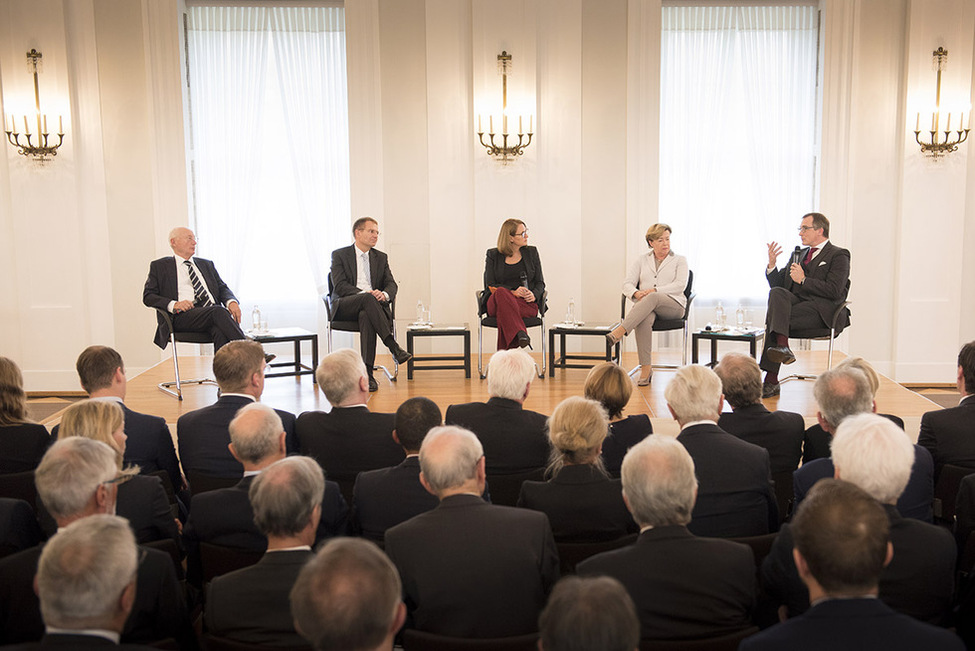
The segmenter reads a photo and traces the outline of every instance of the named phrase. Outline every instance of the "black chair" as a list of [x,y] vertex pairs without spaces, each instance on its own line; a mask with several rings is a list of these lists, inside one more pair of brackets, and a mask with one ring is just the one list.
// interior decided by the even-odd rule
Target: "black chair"
[[935,521],[943,523],[951,529],[954,524],[956,511],[955,506],[959,490],[963,479],[974,472],[973,470],[950,464],[945,464],[940,471],[934,490],[933,512]]
[[[268,646],[248,643],[208,634],[204,636],[204,648],[208,651],[280,651],[284,648],[280,646]],[[288,647],[292,651],[311,651],[312,647],[308,646],[303,646],[299,647]]]
[[38,498],[34,478],[34,471],[27,471],[18,473],[0,474],[0,497],[23,500],[33,509],[36,514],[37,510]]
[[[845,329],[837,326],[840,318],[845,312],[847,316],[847,322],[849,322],[849,311],[848,306],[853,303],[845,300],[835,311],[832,317],[828,328],[822,328],[798,330],[790,330],[789,339],[812,340],[829,340],[827,371],[832,368],[832,356],[835,338]],[[795,373],[780,379],[780,383],[791,379],[806,380],[816,380],[817,374],[811,374]]]
[[793,471],[786,471],[772,474],[778,510],[779,520],[780,525],[788,521],[790,515],[794,500]]
[[[335,319],[335,308],[332,303],[331,295],[333,288],[331,274],[327,274],[328,292],[321,296],[326,309],[327,320],[326,325],[326,341],[328,353],[333,351],[332,335],[333,331],[360,333],[359,321],[340,321]],[[393,361],[394,369],[392,373],[383,365],[374,365],[373,370],[381,370],[391,382],[397,380],[398,372],[398,363],[394,356]],[[392,333],[395,339],[396,333],[395,308],[395,295],[390,302],[390,309]]]
[[34,510],[25,500],[3,497],[0,501],[0,558],[36,546],[44,539],[44,535],[38,524]]
[[[168,327],[170,332],[170,343],[172,344],[173,360],[175,380],[157,384],[159,389],[183,401],[182,386],[188,384],[217,384],[215,380],[209,378],[185,379],[180,378],[177,348],[177,342],[200,344],[212,344],[213,342],[209,335],[202,333],[182,332],[176,333],[173,328],[172,318],[168,311],[158,308],[153,308]],[[177,387],[174,392],[171,387]]]
[[[696,295],[693,291],[693,271],[688,270],[688,280],[684,292],[686,301],[684,314],[679,319],[656,319],[652,327],[652,332],[682,331],[682,361],[681,366],[687,365],[688,337],[688,320],[692,304]],[[625,294],[621,296],[621,306],[620,321],[625,317],[626,305],[628,298]],[[677,365],[652,364],[652,368],[669,369],[676,369],[681,367]],[[630,371],[631,375],[641,368],[638,366]],[[617,362],[621,363],[622,352]]]
[[234,486],[241,481],[241,477],[222,477],[210,475],[192,470],[187,470],[185,473],[191,496],[210,491]]
[[404,651],[537,651],[538,633],[505,638],[483,639],[467,639],[438,635],[419,631],[412,629],[405,629],[402,636]]
[[544,477],[544,467],[524,472],[508,474],[493,474],[487,475],[487,482],[492,504],[508,506],[515,506],[519,497],[522,483],[526,481],[542,481]]
[[208,583],[215,577],[256,564],[264,555],[263,551],[244,550],[200,541],[199,546],[200,562],[204,584]]
[[168,554],[173,561],[177,577],[181,581],[185,579],[185,573],[183,569],[181,552],[173,539],[169,538],[141,544],[140,546],[155,549]]
[[776,537],[778,533],[770,533],[756,536],[728,538],[732,541],[748,545],[752,550],[757,568],[760,568],[763,562],[769,553]]
[[557,542],[561,572],[563,576],[575,573],[577,564],[591,557],[601,553],[618,549],[632,545],[638,539],[638,534],[634,533],[617,539],[602,541],[572,542]]
[[[526,330],[530,328],[540,327],[540,334],[542,361],[540,372],[536,363],[536,370],[539,378],[544,378],[546,367],[546,335],[544,316],[547,311],[547,289],[538,301],[539,311],[538,316],[523,318]],[[485,379],[486,375],[483,369],[483,327],[497,328],[497,319],[488,315],[486,311],[482,311],[481,302],[484,290],[477,290],[475,296],[478,312],[478,373],[481,380]]]
[[737,632],[715,637],[699,639],[685,640],[641,640],[639,650],[644,651],[737,651],[740,642],[746,638],[759,632],[758,627],[751,627]]

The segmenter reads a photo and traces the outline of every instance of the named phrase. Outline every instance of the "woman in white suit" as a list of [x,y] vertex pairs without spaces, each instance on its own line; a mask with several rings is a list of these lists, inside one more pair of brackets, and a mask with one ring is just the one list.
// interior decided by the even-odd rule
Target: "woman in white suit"
[[650,384],[652,372],[652,326],[656,319],[677,319],[683,316],[686,305],[685,289],[688,281],[688,268],[686,258],[673,253],[670,248],[671,228],[666,224],[658,223],[651,226],[645,235],[650,251],[636,259],[629,267],[623,286],[623,293],[633,301],[634,305],[621,323],[606,335],[612,345],[631,332],[635,332],[639,361],[641,369],[638,386],[646,386]]

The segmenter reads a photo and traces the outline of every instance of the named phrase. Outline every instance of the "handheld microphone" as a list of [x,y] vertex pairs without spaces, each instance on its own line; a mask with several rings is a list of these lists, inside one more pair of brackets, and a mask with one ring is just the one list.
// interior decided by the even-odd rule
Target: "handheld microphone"
[[793,253],[791,257],[790,264],[801,264],[801,253],[802,249],[800,246],[796,246]]
[[523,287],[528,288],[528,281],[527,274],[523,271],[520,275],[520,285]]

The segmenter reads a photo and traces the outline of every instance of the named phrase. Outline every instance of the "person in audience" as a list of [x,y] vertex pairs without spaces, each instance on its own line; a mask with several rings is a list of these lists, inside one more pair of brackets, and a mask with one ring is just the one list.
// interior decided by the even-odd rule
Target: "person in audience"
[[[899,650],[932,649],[964,649],[964,644],[952,633],[897,612],[885,597],[884,578],[899,555],[896,525],[889,521],[890,509],[886,511],[870,494],[852,483],[829,479],[817,484],[799,510],[792,524],[790,537],[794,536],[795,544],[789,555],[806,587],[812,606],[807,612],[745,639],[739,647],[742,651],[828,649],[859,651],[865,648]],[[899,455],[902,464],[911,458],[910,450],[904,447]],[[906,472],[901,472],[901,483],[906,483]],[[856,417],[876,421],[874,416]]]
[[[179,524],[174,516],[161,481],[158,477],[136,474],[118,487],[117,514],[129,520],[139,544],[159,540],[170,539],[181,549]],[[124,431],[124,418],[121,406],[115,401],[88,399],[71,404],[63,413],[58,433],[58,440],[73,437],[84,437],[105,443],[115,449],[117,468],[121,471],[124,466],[124,455],[127,445],[127,437]],[[48,533],[53,533],[54,523],[48,520]],[[141,470],[136,466],[128,466],[137,474]]]
[[488,504],[481,497],[485,487],[485,458],[482,445],[474,434],[457,426],[432,429],[420,448],[421,483],[441,501],[438,507],[387,530],[385,551],[400,573],[412,628],[441,635],[471,638],[493,638],[528,634],[537,630],[537,617],[559,575],[558,554],[546,515],[532,511]]
[[640,641],[640,624],[634,604],[623,586],[615,579],[608,577],[586,577],[570,576],[562,579],[557,583],[539,619],[539,651],[579,651],[588,650],[611,651],[637,651]]
[[[61,529],[90,516],[114,513],[118,486],[136,473],[134,469],[118,470],[116,450],[102,442],[80,437],[70,437],[56,441],[44,456],[35,473],[38,496]],[[196,649],[196,644],[173,561],[167,553],[144,547],[139,550],[140,560],[137,571],[135,601],[122,632],[122,641],[128,643],[150,642],[170,638],[176,639],[183,649]],[[22,643],[39,640],[45,631],[38,599],[34,589],[34,580],[43,546],[38,546],[0,560],[0,644]]]
[[594,366],[587,375],[584,386],[584,397],[600,402],[606,410],[610,420],[609,434],[603,443],[602,458],[606,472],[615,477],[619,477],[622,461],[629,448],[653,433],[652,422],[647,414],[637,414],[625,417],[622,414],[632,395],[633,385],[627,373],[617,363],[605,362]]
[[331,282],[330,299],[335,311],[334,318],[339,321],[359,322],[361,355],[368,370],[368,391],[378,391],[378,384],[373,376],[377,337],[385,344],[398,364],[405,363],[413,356],[400,347],[394,338],[391,306],[395,299],[398,287],[389,266],[387,254],[375,249],[380,232],[378,222],[370,217],[356,219],[353,225],[354,244],[332,251],[330,278]]
[[208,631],[212,634],[246,643],[278,647],[304,646],[305,641],[295,630],[287,599],[301,569],[314,555],[312,550],[322,509],[322,497],[325,490],[324,476],[319,465],[308,457],[295,456],[276,461],[253,479],[249,491],[255,524],[267,539],[267,552],[257,564],[214,578],[209,585],[205,616]]
[[639,539],[631,546],[599,554],[580,563],[576,569],[580,576],[603,575],[613,577],[625,586],[636,607],[643,639],[668,640],[713,637],[751,627],[750,613],[755,601],[755,565],[751,549],[740,543],[696,536],[688,530],[698,489],[693,458],[680,443],[669,437],[652,436],[631,448],[623,461],[622,482],[626,504],[641,529]]
[[607,340],[613,346],[631,332],[635,332],[641,373],[637,382],[637,386],[649,386],[652,376],[652,327],[656,319],[681,319],[686,309],[687,298],[684,293],[688,283],[689,273],[686,257],[673,253],[670,247],[671,227],[663,222],[651,225],[646,234],[646,241],[651,251],[637,258],[629,267],[622,288],[623,294],[633,302],[633,306],[622,322],[607,334]]
[[419,450],[428,430],[443,424],[440,408],[433,401],[423,397],[414,397],[403,402],[396,411],[392,439],[403,448],[406,458],[398,465],[359,473],[355,481],[353,493],[353,528],[365,537],[382,545],[386,530],[419,514],[435,508],[438,503],[437,498],[426,490],[420,482]]
[[324,357],[316,370],[318,385],[331,406],[331,412],[311,411],[301,414],[295,425],[301,452],[317,460],[328,477],[339,482],[347,500],[352,501],[352,490],[356,476],[361,472],[397,465],[404,460],[404,451],[392,438],[395,421],[394,414],[371,412],[366,404],[369,398],[368,371],[362,359],[353,349],[340,349]]
[[[770,287],[766,320],[766,332],[760,366],[766,373],[763,385],[763,399],[780,394],[778,375],[780,364],[792,364],[796,359],[788,344],[790,330],[817,329],[830,329],[836,309],[846,300],[849,291],[850,251],[833,245],[829,240],[830,221],[821,213],[812,212],[803,216],[799,229],[800,238],[805,249],[798,250],[798,259],[790,258],[789,268],[777,269],[777,260],[783,249],[777,242],[768,242],[768,263],[766,277]],[[844,310],[836,324],[838,332],[849,324],[849,310]]]
[[962,479],[957,496],[955,507],[956,519],[955,533],[958,546],[959,556],[963,553],[970,537],[975,530],[975,474],[970,474]]
[[[199,555],[199,543],[203,542],[250,551],[264,551],[268,544],[266,536],[255,524],[254,513],[249,494],[255,479],[267,468],[286,457],[286,433],[276,411],[260,403],[252,403],[240,409],[229,425],[230,439],[230,451],[243,467],[243,478],[235,486],[201,493],[194,496],[189,517],[184,530],[184,538],[187,548],[187,569],[189,582],[197,586],[203,581]],[[346,534],[348,509],[336,482],[326,481],[320,502],[321,510],[316,532],[316,540]]]
[[929,451],[934,460],[936,479],[940,474],[941,468],[946,464],[959,466],[975,472],[975,398],[971,397],[975,394],[975,340],[964,345],[958,355],[956,385],[961,398],[957,407],[926,412],[921,419],[918,443]]
[[772,473],[790,473],[797,468],[801,456],[804,427],[803,417],[799,414],[780,410],[771,413],[762,403],[762,385],[761,370],[753,357],[739,353],[728,353],[721,358],[720,363],[713,369],[721,380],[724,397],[732,407],[732,413],[722,413],[717,423],[720,428],[747,442],[760,446],[769,452]]
[[[243,474],[243,466],[230,452],[229,424],[240,408],[260,400],[264,389],[266,363],[263,348],[256,341],[244,340],[230,343],[216,352],[213,359],[213,373],[220,389],[220,395],[214,404],[183,414],[177,421],[177,440],[180,462],[188,478],[194,473],[216,477],[236,478]],[[286,444],[289,453],[297,453],[298,447],[295,431],[295,415],[282,410],[275,410],[280,417],[287,435]]]
[[28,418],[26,394],[23,388],[23,376],[17,364],[9,358],[0,356],[0,474],[26,472],[36,468],[49,445],[52,438],[44,426],[33,422]]
[[[817,414],[820,426],[831,435],[848,418],[859,414],[872,413],[875,409],[871,387],[865,374],[855,367],[845,366],[826,371],[818,376],[814,386],[814,395],[819,407]],[[932,505],[934,494],[933,463],[930,452],[915,444],[913,466],[910,473],[910,479],[897,502],[897,509],[903,517],[931,522],[933,518]],[[805,463],[792,475],[796,507],[802,501],[809,490],[817,481],[834,475],[834,462],[828,457]],[[902,437],[908,436],[901,430]]]
[[[951,534],[944,529],[913,519],[901,517],[895,504],[907,485],[915,459],[913,447],[907,435],[890,421],[874,414],[862,414],[845,419],[838,429],[833,442],[833,458],[835,477],[856,485],[882,504],[888,520],[894,557],[880,575],[880,596],[887,605],[900,612],[935,624],[943,624],[953,595],[956,549]],[[785,605],[789,616],[795,616],[809,609],[810,595],[801,581],[793,560],[795,529],[784,525],[762,567],[762,581],[766,591],[777,605]]]
[[0,558],[7,555],[33,547],[43,540],[44,536],[38,524],[34,510],[29,503],[22,499],[0,497]]
[[528,245],[528,230],[523,221],[516,219],[506,219],[500,229],[496,248],[489,248],[486,252],[484,275],[484,287],[480,299],[479,313],[497,318],[497,351],[530,346],[530,338],[526,330],[523,319],[537,316],[540,310],[544,312],[543,298],[545,286],[539,255],[536,247]]
[[605,411],[598,402],[580,397],[569,397],[557,406],[549,420],[548,433],[552,448],[548,469],[551,479],[545,482],[526,481],[522,484],[517,506],[543,512],[547,515],[556,541],[586,541],[615,539],[638,530],[627,509],[622,496],[620,479],[610,479],[603,469],[600,456],[602,443],[606,436],[609,422]]
[[666,388],[664,394],[670,412],[682,428],[677,440],[685,446],[694,461],[699,484],[694,512],[688,529],[697,536],[738,537],[766,534],[778,528],[778,508],[772,484],[768,451],[725,432],[717,424],[723,401],[720,378],[711,370],[702,366],[691,365],[680,368]]
[[302,569],[291,591],[290,603],[296,629],[317,651],[352,649],[363,651],[392,651],[394,638],[406,619],[406,608],[401,597],[402,585],[395,566],[375,544],[361,539],[342,538],[328,542]]
[[456,425],[473,431],[485,449],[488,475],[521,473],[545,467],[548,459],[549,447],[546,435],[546,416],[523,408],[535,376],[535,365],[529,354],[518,350],[502,350],[495,353],[489,361],[487,378],[489,399],[486,403],[474,402],[448,406],[444,421],[449,425]]

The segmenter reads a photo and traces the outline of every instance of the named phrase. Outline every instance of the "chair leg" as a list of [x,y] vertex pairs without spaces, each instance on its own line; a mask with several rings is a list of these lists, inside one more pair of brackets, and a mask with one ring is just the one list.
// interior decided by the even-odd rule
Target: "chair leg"
[[685,318],[683,326],[682,347],[682,367],[687,365],[688,334],[688,323]]
[[180,376],[178,361],[177,344],[174,336],[171,335],[172,346],[173,354],[174,374],[176,386],[176,396],[181,402],[183,399],[181,391]]
[[483,326],[480,321],[480,317],[479,315],[478,336],[478,374],[481,380],[486,379],[486,375],[483,372],[482,360],[483,350]]
[[[781,383],[791,380],[815,380],[818,376],[817,374],[795,373],[782,378],[778,381]],[[800,342],[804,342],[808,340],[800,340]],[[810,346],[811,350],[811,340],[809,340]]]
[[327,320],[326,325],[326,335],[327,353],[331,354],[333,350],[332,333],[331,322]]
[[835,331],[831,330],[828,349],[828,353],[827,370],[831,370],[832,364],[832,359]]
[[547,356],[546,358],[546,336],[544,316],[541,316],[541,340],[542,362],[541,372],[539,373],[538,377],[544,379],[545,377]]
[[[164,392],[182,401],[182,386],[190,384],[217,384],[214,380],[207,378],[183,380],[180,377],[178,361],[178,355],[176,347],[176,340],[172,336],[171,341],[173,353],[173,360],[175,380],[166,382],[159,383],[157,387]],[[176,391],[172,391],[172,387],[176,387]]]

